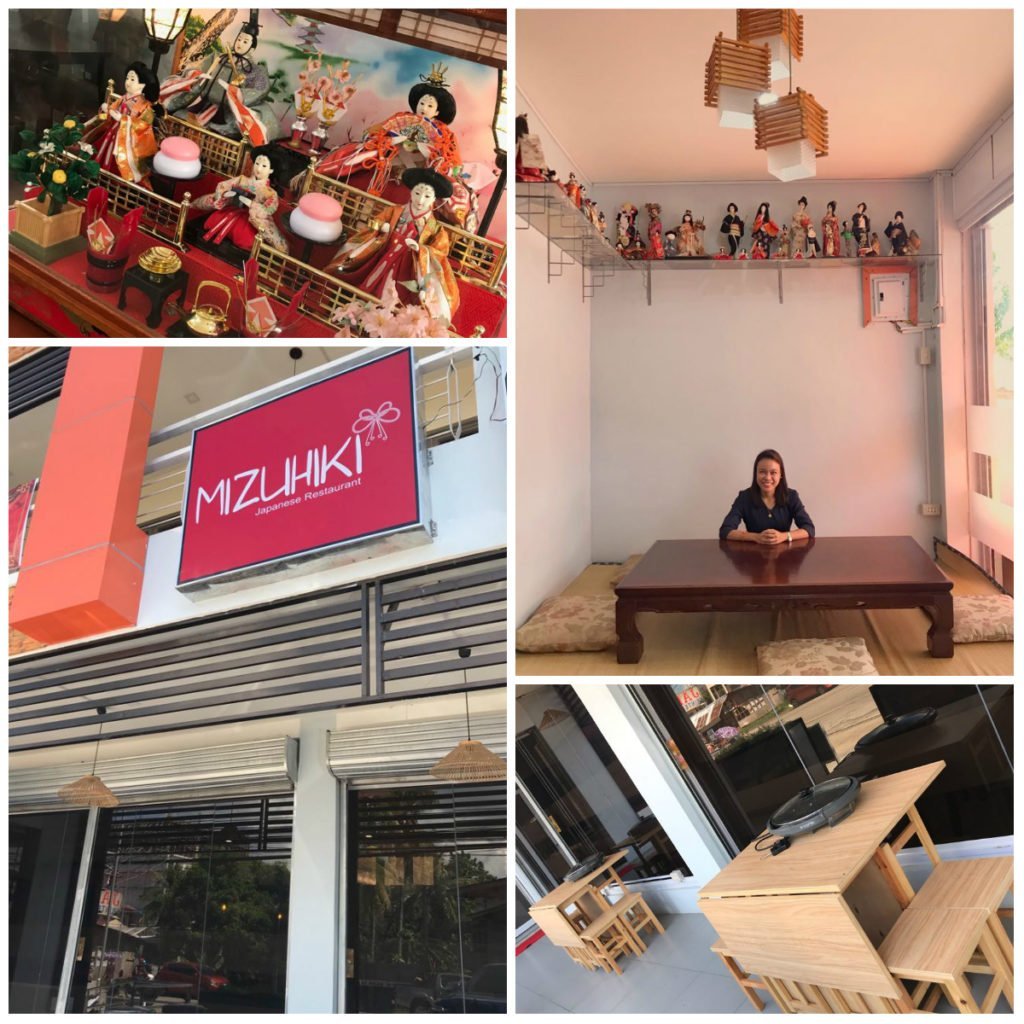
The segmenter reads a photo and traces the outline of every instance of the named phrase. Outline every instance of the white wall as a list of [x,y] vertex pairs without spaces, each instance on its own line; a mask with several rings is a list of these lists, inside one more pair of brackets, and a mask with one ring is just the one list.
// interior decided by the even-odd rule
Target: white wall
[[[506,477],[506,423],[490,419],[494,396],[494,374],[476,363],[480,433],[433,448],[433,463],[429,468],[431,514],[438,527],[438,537],[431,543],[321,571],[295,570],[261,585],[234,592],[214,589],[185,596],[175,588],[182,530],[178,528],[151,536],[148,547],[138,621],[140,628],[307,593],[506,546],[507,542]],[[499,419],[507,415],[501,401],[495,414]],[[492,349],[503,357],[504,350]]]
[[[858,267],[784,271],[784,304],[779,303],[777,274],[759,269],[702,270],[667,268],[653,270],[653,305],[646,306],[639,274],[619,274],[595,297],[592,338],[592,491],[594,560],[619,559],[648,548],[656,539],[713,537],[738,490],[750,484],[753,457],[762,447],[778,448],[786,460],[789,483],[798,489],[821,536],[909,534],[928,550],[942,523],[920,516],[916,506],[926,499],[923,372],[914,359],[921,335],[901,335],[889,324],[862,325],[861,273]],[[788,223],[801,194],[818,224],[828,200],[836,199],[841,221],[863,200],[880,236],[893,211],[902,209],[908,226],[920,232],[925,253],[935,244],[930,183],[923,181],[853,183],[816,181],[785,184],[598,185],[593,193],[607,212],[624,202],[660,202],[666,229],[688,208],[707,221],[706,247],[717,252],[719,226],[727,202],[737,202],[749,233],[756,204],[767,198],[777,224]],[[931,316],[934,268],[922,262],[921,319]]]
[[[514,590],[516,625],[524,621],[546,597],[559,592],[591,561],[591,499],[590,346],[592,301],[582,302],[582,271],[576,263],[564,269],[563,276],[548,282],[548,243],[541,233],[531,228],[516,231],[517,302],[513,384],[516,413],[516,490],[517,552]],[[567,178],[567,159],[545,133],[545,154],[550,165]],[[530,116],[530,130],[541,132],[541,119]],[[520,97],[517,113],[532,111]]]

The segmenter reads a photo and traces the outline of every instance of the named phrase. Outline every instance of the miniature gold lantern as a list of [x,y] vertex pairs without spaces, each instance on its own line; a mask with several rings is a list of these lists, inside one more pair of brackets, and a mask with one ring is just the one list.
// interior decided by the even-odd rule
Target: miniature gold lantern
[[765,9],[739,9],[737,13],[737,36],[740,41],[766,43],[771,49],[771,80],[775,81],[790,74],[792,60],[801,61],[803,53],[803,18],[795,10]]
[[814,176],[816,171],[816,158],[828,155],[828,112],[808,93],[798,87],[795,92],[769,103],[756,102],[754,109],[755,131],[755,148],[767,150],[769,172],[780,181],[790,181]]
[[770,66],[771,54],[769,46],[728,39],[721,32],[716,36],[711,55],[706,63],[705,84],[705,106],[719,108],[719,127],[752,129],[754,125],[754,105],[759,96],[771,90]]

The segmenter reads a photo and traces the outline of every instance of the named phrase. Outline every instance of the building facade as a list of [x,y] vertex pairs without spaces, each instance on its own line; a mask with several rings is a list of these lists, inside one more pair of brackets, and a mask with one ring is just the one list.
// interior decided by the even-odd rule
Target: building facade
[[[391,349],[84,349],[23,352],[11,368],[11,652],[10,672],[11,1010],[29,1012],[203,1009],[214,1012],[459,1012],[504,1001],[506,837],[504,781],[449,781],[430,774],[434,764],[469,736],[505,756],[505,353],[492,349]],[[64,788],[92,776],[116,796],[116,807],[85,806]]]

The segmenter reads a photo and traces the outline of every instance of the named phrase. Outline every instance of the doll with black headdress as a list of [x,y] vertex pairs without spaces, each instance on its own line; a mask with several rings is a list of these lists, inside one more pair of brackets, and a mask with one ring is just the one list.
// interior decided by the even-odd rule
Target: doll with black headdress
[[98,131],[89,134],[85,140],[95,148],[95,158],[102,168],[112,172],[123,179],[148,188],[151,159],[158,149],[153,126],[164,112],[158,101],[159,85],[155,75],[143,62],[135,62],[128,67],[125,74],[123,96],[113,97],[102,105]]
[[213,193],[201,197],[192,205],[195,210],[212,211],[203,223],[203,240],[214,244],[229,241],[240,249],[249,250],[258,234],[262,234],[265,241],[271,247],[288,254],[287,243],[273,219],[280,203],[281,175],[280,154],[272,145],[253,150],[251,172],[221,181]]
[[393,287],[403,305],[423,305],[432,317],[450,322],[459,304],[459,288],[448,260],[451,236],[435,215],[437,207],[452,196],[452,181],[430,168],[408,168],[402,173],[401,182],[409,191],[407,203],[393,207],[382,220],[352,235],[326,268],[357,288],[379,298]]
[[393,114],[384,121],[367,129],[359,142],[345,144],[324,157],[317,166],[317,173],[345,180],[358,171],[370,172],[371,178],[364,191],[381,196],[391,178],[397,177],[405,167],[424,165],[449,178],[456,176],[463,163],[456,137],[450,126],[456,115],[456,103],[444,77],[446,66],[438,64],[410,90],[408,97],[409,111]]
[[203,127],[207,127],[228,138],[240,139],[244,133],[255,147],[264,145],[278,135],[277,118],[262,118],[261,106],[268,101],[272,85],[266,62],[254,60],[252,56],[258,45],[260,27],[257,10],[252,10],[249,18],[237,33],[230,50],[219,53],[212,52],[196,64],[187,65],[162,83],[160,97],[170,112]]

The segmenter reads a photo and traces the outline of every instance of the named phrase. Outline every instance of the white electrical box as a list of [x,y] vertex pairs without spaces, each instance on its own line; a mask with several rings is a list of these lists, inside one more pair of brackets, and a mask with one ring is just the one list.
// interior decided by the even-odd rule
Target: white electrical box
[[909,320],[910,278],[909,273],[884,275],[876,274],[871,276],[871,308],[873,321],[905,321]]

